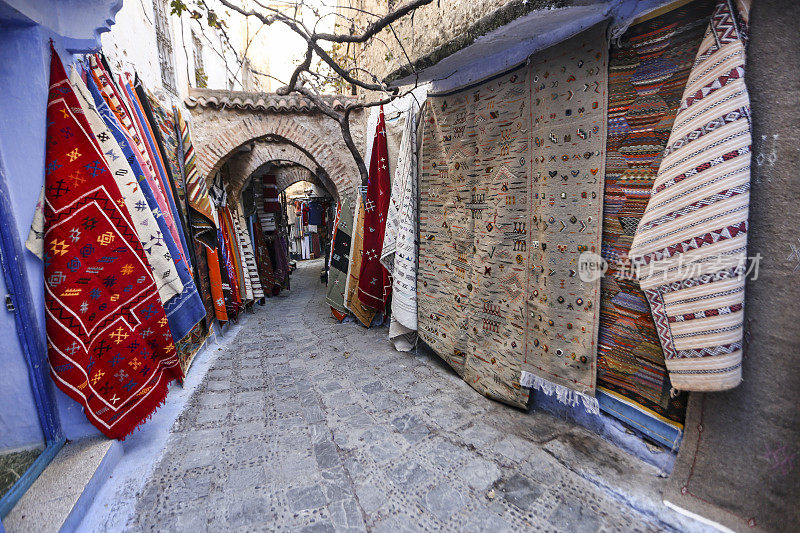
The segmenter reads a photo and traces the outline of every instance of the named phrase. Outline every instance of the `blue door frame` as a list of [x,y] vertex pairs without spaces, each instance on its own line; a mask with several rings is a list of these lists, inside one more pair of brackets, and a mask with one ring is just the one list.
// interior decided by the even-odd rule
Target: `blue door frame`
[[58,413],[53,389],[49,376],[49,363],[47,358],[45,341],[39,328],[23,256],[24,251],[18,234],[3,157],[0,151],[0,230],[0,260],[7,289],[10,291],[6,301],[9,311],[14,313],[17,335],[24,355],[36,407],[47,447],[0,501],[0,519],[4,518],[26,491],[38,477],[63,445],[65,440]]

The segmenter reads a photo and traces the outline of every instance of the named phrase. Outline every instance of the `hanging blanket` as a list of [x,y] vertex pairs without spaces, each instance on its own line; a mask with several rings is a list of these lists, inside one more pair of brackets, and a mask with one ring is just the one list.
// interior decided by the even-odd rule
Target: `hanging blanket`
[[274,270],[265,236],[262,228],[260,222],[256,219],[253,225],[254,234],[256,267],[260,282],[266,294],[271,295],[277,295],[280,291],[280,285],[276,279]]
[[381,255],[381,261],[391,275],[392,285],[391,319],[389,330],[389,337],[399,351],[409,351],[416,345],[417,335],[417,193],[418,168],[416,151],[417,147],[416,129],[418,108],[415,100],[412,99],[406,118],[398,155],[387,216],[385,233]]
[[602,253],[609,266],[602,279],[598,359],[598,399],[601,409],[642,431],[657,441],[674,448],[680,438],[688,394],[672,392],[664,361],[664,357],[647,300],[630,268],[628,254],[636,226],[645,209],[685,86],[715,0],[699,0],[683,6],[631,27],[611,49],[609,61],[609,106]]
[[53,379],[61,390],[81,404],[90,422],[109,438],[123,438],[149,417],[165,399],[169,382],[181,376],[170,331],[147,258],[134,229],[134,222],[98,144],[100,140],[94,137],[57,54],[52,50],[50,91],[48,96],[45,192],[45,304],[48,351]]
[[234,213],[228,209],[228,215],[231,219],[236,249],[235,252],[237,256],[238,268],[240,272],[240,282],[243,282],[244,290],[243,299],[248,300],[254,300],[252,281],[250,270],[252,260],[255,267],[252,255],[249,254],[249,248],[246,254],[245,248],[246,238],[241,226],[238,210]]
[[659,169],[648,205],[636,231],[630,254],[640,267],[639,279],[648,299],[658,331],[673,386],[680,390],[713,391],[730,389],[741,382],[744,290],[751,159],[750,104],[744,77],[745,46],[727,1],[719,1],[693,66]]
[[529,64],[497,76],[468,89],[428,98],[420,184],[419,335],[479,392],[517,406],[527,405],[528,393],[520,385],[557,393],[560,400],[572,403],[580,401],[596,410],[593,395],[600,279],[582,280],[577,274],[582,253],[599,254],[605,135],[606,77],[606,44],[604,27],[596,27],[531,58]]
[[[148,239],[148,243],[158,243],[162,238],[167,250],[164,255],[171,259],[172,266],[182,282],[182,289],[179,295],[166,301],[164,305],[174,339],[181,339],[188,334],[201,318],[197,305],[197,291],[188,266],[183,259],[178,246],[168,229],[165,218],[158,207],[154,192],[144,174],[134,153],[136,149],[103,99],[97,87],[92,79],[88,79],[88,87],[95,105],[120,148],[124,159],[128,162],[149,208],[155,216],[160,231],[155,238]],[[149,249],[147,244],[145,250]]]
[[526,133],[529,129],[529,87],[526,67],[521,67],[463,91],[430,97],[427,104],[420,184],[420,233],[418,293],[419,335],[474,388],[482,394],[523,408],[528,402],[528,391],[519,385],[521,365],[524,357],[524,261],[528,139]]
[[190,133],[189,125],[178,108],[174,106],[173,111],[180,131],[183,150],[185,181],[185,189],[190,209],[189,215],[194,237],[208,246],[214,247],[216,241],[216,230],[212,204],[209,196],[207,184],[203,176],[198,175],[196,164],[196,156]]
[[[87,87],[73,68],[70,75],[70,82],[76,98],[84,111],[83,115],[89,127],[88,131],[97,142],[98,146],[106,157],[108,166],[123,197],[127,208],[134,222],[134,229],[145,252],[156,283],[161,301],[166,302],[182,292],[184,286],[164,240],[158,223],[146,200],[142,189],[137,182],[136,175],[126,160],[119,144],[98,113]],[[35,212],[32,227],[25,246],[42,260],[44,249],[44,203],[40,201]]]
[[533,57],[530,64],[532,107],[530,196],[528,265],[525,370],[531,374],[523,376],[523,385],[532,385],[546,392],[554,390],[562,397],[577,401],[572,391],[586,395],[581,398],[588,407],[597,410],[596,402],[586,401],[595,393],[597,340],[600,308],[600,276],[577,275],[585,259],[595,264],[600,255],[603,203],[603,180],[605,163],[607,87],[607,44],[604,27],[599,26]]
[[352,234],[353,215],[349,205],[349,201],[345,198],[342,202],[338,211],[337,220],[330,257],[326,302],[330,305],[331,309],[339,314],[342,318],[347,311],[345,304],[345,292],[348,267],[350,260],[350,249]]
[[254,245],[250,225],[242,214],[241,207],[239,203],[236,215],[239,231],[241,235],[241,245],[244,261],[247,266],[248,274],[253,295],[253,299],[259,299],[265,296],[259,275],[255,258]]
[[375,311],[362,305],[358,298],[359,276],[361,269],[364,226],[363,222],[364,216],[364,209],[363,200],[360,193],[357,196],[357,208],[354,220],[354,228],[350,248],[351,252],[345,293],[346,293],[345,303],[348,310],[352,312],[356,317],[364,326],[369,327],[375,315]]
[[388,168],[388,153],[383,109],[381,105],[379,118],[373,142],[366,195],[364,202],[364,219],[363,249],[359,276],[358,299],[364,305],[379,312],[383,312],[388,298],[391,293],[391,281],[387,270],[380,260],[383,243],[387,213],[389,205],[391,183]]

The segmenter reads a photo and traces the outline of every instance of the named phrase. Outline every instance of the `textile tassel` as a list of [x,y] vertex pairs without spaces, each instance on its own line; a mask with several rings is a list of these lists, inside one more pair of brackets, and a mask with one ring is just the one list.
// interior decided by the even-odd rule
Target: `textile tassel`
[[521,371],[520,386],[538,390],[549,396],[555,396],[560,403],[571,406],[578,406],[582,403],[584,407],[588,412],[596,415],[600,414],[599,404],[597,399],[578,392],[563,386],[551,382],[526,371]]

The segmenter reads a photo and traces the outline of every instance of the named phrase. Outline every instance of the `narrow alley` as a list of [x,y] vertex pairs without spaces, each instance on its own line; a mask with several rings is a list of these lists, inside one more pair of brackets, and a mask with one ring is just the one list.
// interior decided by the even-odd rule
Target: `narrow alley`
[[[398,354],[385,338],[385,328],[364,329],[354,323],[342,325],[330,318],[324,300],[325,288],[317,279],[322,260],[300,261],[291,290],[266,301],[222,351],[211,350],[214,359],[200,386],[183,406],[156,466],[136,495],[117,490],[124,480],[112,478],[104,488],[106,498],[122,509],[135,497],[134,515],[126,518],[106,509],[90,513],[81,530],[104,531],[121,527],[131,531],[297,530],[318,531],[413,531],[426,530],[493,531],[546,530],[569,531],[611,531],[702,530],[702,526],[662,506],[659,495],[665,480],[658,469],[617,450],[596,435],[545,413],[516,410],[484,399],[433,354]],[[149,441],[148,424],[131,438]],[[151,471],[152,465],[142,464],[127,468],[137,472]]]
[[217,532],[553,532],[780,533],[797,531],[800,523],[800,326],[800,127],[800,0],[0,0],[0,300],[0,533]]

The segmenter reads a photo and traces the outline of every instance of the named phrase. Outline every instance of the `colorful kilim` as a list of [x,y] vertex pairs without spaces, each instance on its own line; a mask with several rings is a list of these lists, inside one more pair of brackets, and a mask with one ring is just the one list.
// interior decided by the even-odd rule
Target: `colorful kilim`
[[[631,405],[655,420],[640,417],[635,425],[653,438],[671,446],[675,444],[685,416],[687,394],[670,395],[671,386],[664,362],[664,357],[646,298],[630,268],[628,254],[636,227],[644,212],[686,83],[713,6],[713,0],[703,0],[693,2],[632,27],[611,48],[609,62],[609,104],[602,254],[608,265],[601,287],[601,307],[597,369],[598,391]],[[615,405],[599,395],[600,407],[616,415],[625,406]],[[632,417],[627,413],[623,418],[627,423]],[[664,423],[675,429],[661,427]]]
[[391,320],[389,330],[389,337],[399,351],[410,351],[417,343],[417,222],[418,212],[417,191],[418,169],[416,152],[417,148],[416,126],[419,107],[412,98],[407,114],[399,148],[387,217],[386,228],[381,255],[381,261],[391,275],[392,285]]
[[247,300],[253,300],[254,296],[251,272],[250,274],[251,260],[255,267],[253,256],[245,251],[246,237],[240,223],[238,210],[234,212],[229,210],[228,213],[231,219],[233,230],[233,235],[238,254],[238,267],[240,271],[240,283],[243,282],[244,288],[243,298]]
[[604,28],[598,26],[531,58],[529,64],[459,92],[429,98],[420,187],[419,334],[479,392],[520,407],[527,403],[528,391],[519,385],[559,391],[559,398],[573,400],[575,392],[594,396],[596,341],[599,304],[599,280],[583,281],[578,275],[579,257],[585,252],[600,252],[600,243],[605,136],[606,80],[606,44]]
[[630,255],[639,267],[639,278],[651,307],[673,386],[680,390],[712,391],[733,388],[741,382],[744,288],[750,178],[751,141],[748,94],[744,79],[745,46],[729,1],[717,1],[709,25],[694,62],[647,207],[636,231]]
[[[87,79],[88,87],[96,107],[119,146],[125,159],[136,177],[149,209],[154,215],[160,231],[143,245],[145,249],[162,240],[167,249],[166,256],[171,259],[172,267],[180,278],[182,289],[179,295],[167,300],[162,299],[174,339],[180,339],[189,333],[202,317],[195,285],[187,264],[183,260],[177,244],[168,229],[165,218],[159,209],[155,194],[144,174],[136,156],[134,146],[104,100],[92,79]],[[141,208],[143,204],[137,204]]]
[[151,414],[165,398],[169,381],[181,377],[171,333],[145,253],[133,227],[133,221],[98,144],[93,137],[78,100],[70,85],[58,56],[53,49],[51,61],[51,83],[48,99],[45,192],[45,304],[48,351],[53,379],[62,391],[81,404],[89,420],[109,438],[121,438],[129,434]]
[[345,289],[350,258],[350,251],[353,217],[348,199],[344,199],[341,203],[337,216],[336,228],[334,234],[329,265],[328,282],[326,301],[331,307],[333,311],[340,313],[346,313],[345,300]]
[[242,236],[242,245],[243,255],[248,268],[248,272],[254,299],[259,299],[265,297],[265,292],[262,286],[256,262],[254,237],[250,227],[250,219],[245,219],[241,212],[241,204],[239,204],[238,218]]
[[356,317],[364,326],[369,327],[375,315],[375,311],[362,305],[357,295],[359,284],[359,276],[362,257],[364,226],[364,207],[363,200],[360,194],[357,194],[357,208],[355,213],[352,237],[350,249],[350,260],[347,271],[348,275],[345,292],[345,304],[348,310],[352,312]]
[[379,312],[384,311],[385,305],[391,292],[391,280],[386,267],[380,262],[391,190],[391,181],[388,168],[388,152],[383,107],[381,106],[373,142],[366,195],[364,199],[364,219],[363,249],[358,289],[358,298],[362,304]]
[[255,248],[255,258],[257,273],[260,279],[260,283],[266,295],[276,295],[280,290],[280,285],[276,279],[269,251],[264,233],[260,223],[257,218],[253,225]]
[[521,407],[527,404],[528,390],[519,386],[521,364],[524,358],[525,246],[528,132],[530,128],[528,70],[521,67],[472,88],[452,94],[428,97],[420,182],[420,236],[418,289],[419,335],[473,387],[485,395]]
[[200,176],[196,167],[196,157],[190,133],[189,125],[178,108],[176,106],[173,110],[180,131],[183,148],[185,182],[185,187],[190,208],[190,220],[195,238],[199,240],[208,246],[213,246],[216,241],[216,229],[212,203],[208,193],[208,187],[204,177]]

